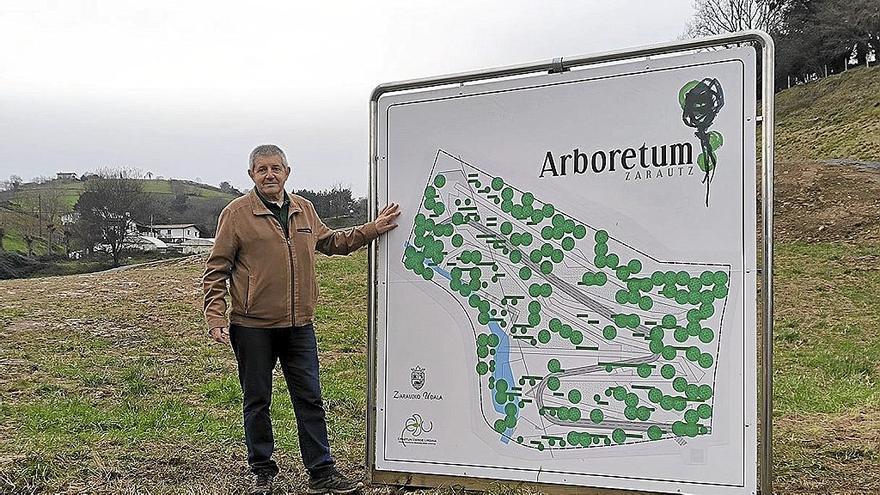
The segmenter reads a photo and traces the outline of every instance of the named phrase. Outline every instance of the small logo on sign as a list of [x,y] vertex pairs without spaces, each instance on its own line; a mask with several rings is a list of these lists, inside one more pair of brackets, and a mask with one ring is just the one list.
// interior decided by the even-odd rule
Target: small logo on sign
[[426,370],[417,365],[416,367],[411,369],[411,384],[415,390],[420,390],[424,386],[426,378]]
[[433,422],[423,420],[422,416],[419,414],[414,414],[405,422],[405,431],[416,437],[420,436],[424,433],[429,432],[433,429]]
[[406,420],[398,440],[405,448],[409,445],[433,446],[437,444],[436,439],[426,437],[424,434],[430,432],[433,428],[433,422],[425,420],[420,414],[415,413]]

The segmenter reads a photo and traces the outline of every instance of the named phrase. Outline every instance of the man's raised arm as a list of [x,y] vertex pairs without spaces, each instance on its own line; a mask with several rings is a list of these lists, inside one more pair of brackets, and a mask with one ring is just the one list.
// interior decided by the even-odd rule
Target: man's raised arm
[[315,233],[317,237],[316,250],[328,255],[348,254],[369,243],[380,235],[398,226],[395,222],[400,213],[399,205],[391,203],[380,212],[375,221],[344,231],[336,231],[329,228],[316,216],[317,220]]

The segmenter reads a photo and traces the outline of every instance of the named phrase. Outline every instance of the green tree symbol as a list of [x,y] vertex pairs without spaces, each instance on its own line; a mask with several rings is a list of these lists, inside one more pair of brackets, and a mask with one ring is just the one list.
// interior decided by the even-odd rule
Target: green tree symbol
[[695,136],[699,138],[702,150],[697,159],[698,166],[705,173],[702,182],[706,184],[706,207],[709,203],[709,190],[710,184],[713,179],[718,162],[716,152],[723,144],[723,137],[720,132],[708,130],[724,104],[724,96],[720,82],[714,78],[705,78],[700,81],[693,80],[685,84],[679,91],[679,102],[682,109],[682,119],[685,125],[696,129]]

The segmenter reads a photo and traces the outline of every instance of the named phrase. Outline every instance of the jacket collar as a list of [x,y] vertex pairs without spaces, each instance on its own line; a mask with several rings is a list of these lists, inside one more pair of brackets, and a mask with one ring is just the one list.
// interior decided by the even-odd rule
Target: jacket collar
[[[252,207],[252,211],[254,215],[272,215],[272,213],[265,205],[258,194],[254,186],[247,194]],[[289,200],[289,215],[301,212],[302,210],[298,203],[294,200],[292,195],[286,192]]]

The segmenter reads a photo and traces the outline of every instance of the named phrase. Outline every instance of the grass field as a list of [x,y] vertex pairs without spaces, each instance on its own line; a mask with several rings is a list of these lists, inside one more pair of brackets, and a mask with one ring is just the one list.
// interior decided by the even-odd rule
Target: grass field
[[[120,273],[0,282],[0,493],[237,493],[248,482],[240,417],[240,394],[232,352],[206,338],[201,315],[200,263],[183,261]],[[877,253],[880,245],[834,243],[815,245],[788,243],[777,246],[776,410],[774,415],[777,494],[876,493],[880,490],[880,337],[875,330],[880,324],[880,273]],[[334,451],[344,468],[355,475],[363,475],[366,361],[366,258],[362,252],[347,258],[320,258],[318,271],[323,298],[316,318],[322,367],[322,378]],[[303,488],[304,472],[299,464],[295,422],[282,380],[277,379],[272,410],[284,489],[296,494]]]
[[825,159],[848,158],[871,161],[880,161],[880,89],[880,65],[868,68],[863,67],[852,69],[844,73],[792,88],[777,94],[776,101],[776,148],[778,156],[784,159]]

